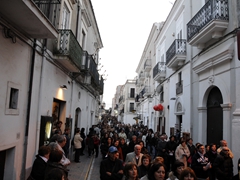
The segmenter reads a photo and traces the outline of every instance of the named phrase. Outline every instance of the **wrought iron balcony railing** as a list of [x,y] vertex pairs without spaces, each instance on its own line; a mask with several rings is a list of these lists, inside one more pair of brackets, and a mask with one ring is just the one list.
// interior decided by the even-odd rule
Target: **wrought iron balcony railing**
[[214,20],[224,20],[228,21],[229,19],[229,15],[228,0],[209,0],[198,12],[190,21],[187,25],[187,40],[188,42],[197,34],[209,23]]
[[82,60],[84,53],[76,38],[71,30],[67,30],[63,29],[65,30],[59,30],[59,35],[58,39],[54,45],[53,52],[54,55],[61,56],[67,56],[81,71],[82,65]]
[[166,67],[165,62],[158,62],[153,69],[153,78],[155,78],[158,74],[163,73],[167,72],[166,71]]
[[34,2],[43,13],[49,20],[56,29],[58,28],[60,16],[61,0],[33,0]]
[[169,64],[169,63],[175,55],[186,55],[186,40],[182,39],[176,39],[169,48],[166,53],[166,65]]
[[104,86],[104,80],[102,76],[101,77],[101,78],[99,82],[100,83],[99,86],[99,92],[101,96],[103,94]]

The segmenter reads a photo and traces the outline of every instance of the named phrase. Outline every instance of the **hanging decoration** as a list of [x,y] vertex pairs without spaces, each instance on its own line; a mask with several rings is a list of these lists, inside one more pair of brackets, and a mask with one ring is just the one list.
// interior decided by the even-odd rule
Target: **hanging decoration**
[[156,111],[163,111],[163,107],[162,104],[157,104],[159,105],[156,105],[152,108]]

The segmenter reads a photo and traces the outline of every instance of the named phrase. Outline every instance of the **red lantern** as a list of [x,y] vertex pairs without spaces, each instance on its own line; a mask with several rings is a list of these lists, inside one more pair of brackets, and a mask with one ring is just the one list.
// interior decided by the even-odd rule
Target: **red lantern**
[[157,107],[158,111],[163,111],[163,107],[160,103]]
[[152,108],[156,111],[157,111],[157,107],[156,105]]

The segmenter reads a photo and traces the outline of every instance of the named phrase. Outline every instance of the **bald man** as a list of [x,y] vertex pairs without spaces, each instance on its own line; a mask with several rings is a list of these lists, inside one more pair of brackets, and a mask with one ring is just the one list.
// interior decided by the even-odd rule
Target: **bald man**
[[141,152],[141,146],[137,144],[137,145],[134,146],[134,151],[130,153],[127,154],[126,157],[125,163],[131,162],[137,165],[138,166],[140,166],[142,161],[142,158],[143,154]]
[[[217,150],[217,154],[220,154],[221,150],[222,152],[223,147],[229,147],[227,145],[227,141],[225,140],[221,140],[220,142],[220,146]],[[233,159],[234,156],[231,150],[228,148],[229,150],[229,157]]]

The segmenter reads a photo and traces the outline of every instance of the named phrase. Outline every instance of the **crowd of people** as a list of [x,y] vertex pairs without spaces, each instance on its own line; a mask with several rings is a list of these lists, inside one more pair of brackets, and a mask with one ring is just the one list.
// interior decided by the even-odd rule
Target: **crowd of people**
[[177,134],[169,137],[164,133],[155,132],[146,126],[118,124],[111,126],[107,123],[103,123],[98,125],[93,126],[89,129],[88,134],[85,134],[85,128],[76,128],[72,140],[69,138],[70,129],[66,128],[63,134],[59,129],[55,131],[48,145],[40,147],[32,168],[32,172],[28,179],[43,180],[50,180],[57,176],[55,179],[68,180],[68,171],[67,166],[71,163],[68,158],[70,146],[74,147],[75,154],[74,159],[75,163],[80,163],[80,156],[84,156],[86,151],[88,157],[101,158],[100,175],[100,180],[191,180],[200,179],[216,180],[227,180],[240,179],[233,175],[233,154],[228,147],[226,140],[221,140],[219,148],[215,143],[208,145],[204,145],[198,142],[194,144],[192,138],[185,139]]
[[[220,140],[219,145],[212,143],[208,145],[201,144],[200,142],[193,144],[193,139],[191,138],[185,139],[179,136],[173,135],[169,137],[164,133],[155,132],[145,126],[132,126],[119,124],[113,128],[109,128],[108,125],[101,128],[100,148],[102,155],[102,160],[100,168],[100,180],[162,180],[166,179],[171,180],[185,179],[212,180],[228,180],[239,179],[239,177],[233,175],[233,154],[227,145],[225,140]],[[114,163],[118,164],[116,167]],[[105,164],[112,164],[108,166]]]

